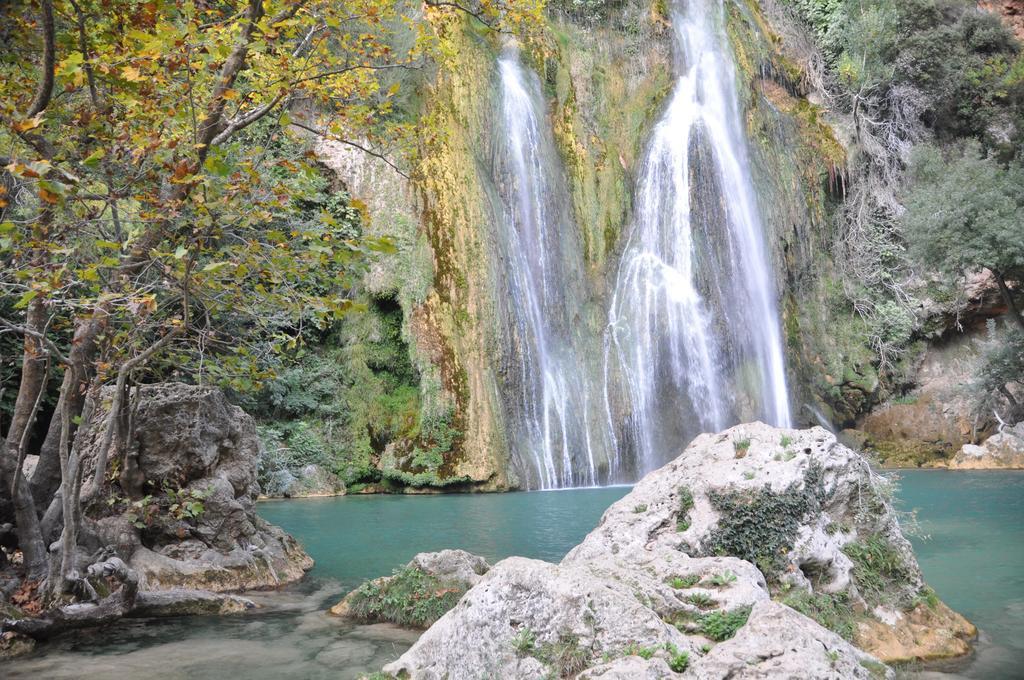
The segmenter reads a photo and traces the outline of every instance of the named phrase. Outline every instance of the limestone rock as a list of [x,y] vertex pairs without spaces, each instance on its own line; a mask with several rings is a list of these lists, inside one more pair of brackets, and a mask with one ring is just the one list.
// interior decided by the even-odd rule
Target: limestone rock
[[857,678],[870,679],[895,677],[893,673],[873,657],[857,649],[837,635],[825,629],[810,619],[779,603],[767,601],[755,605],[747,622],[734,637],[716,646],[705,656],[699,658],[692,669],[692,677],[702,679],[806,678],[844,680]]
[[468,588],[478,583],[491,567],[484,558],[459,549],[447,549],[437,552],[418,553],[407,566],[418,569],[422,572],[446,580],[453,581],[465,584]]
[[[597,527],[557,565],[514,557],[498,563],[404,655],[383,670],[398,676],[423,679],[464,677],[533,678],[576,675],[585,678],[656,678],[679,677],[709,678],[888,678],[893,673],[868,651],[892,660],[928,659],[961,655],[968,649],[973,627],[934,598],[924,585],[909,544],[902,535],[884,483],[860,455],[841,445],[825,429],[783,430],[756,423],[697,438],[675,461],[648,475],[605,513]],[[845,608],[846,627],[839,628],[866,652],[803,614],[771,598],[773,594],[812,614],[816,610],[788,597],[795,592]]]
[[134,617],[216,615],[241,613],[257,606],[250,600],[236,596],[199,590],[174,589],[163,591],[145,591],[138,593],[133,610],[130,615]]
[[663,680],[678,677],[667,665],[664,659],[658,658],[644,659],[638,656],[627,656],[619,659],[590,668],[577,677],[581,680]]
[[[257,516],[254,505],[259,492],[256,478],[260,450],[253,419],[241,409],[229,403],[220,389],[175,383],[146,385],[139,389],[133,437],[126,445],[127,455],[137,463],[138,479],[129,484],[124,476],[103,481],[101,496],[86,509],[83,544],[116,553],[139,573],[141,590],[181,588],[221,591],[271,587],[299,579],[313,562],[294,539]],[[112,394],[107,391],[83,433],[83,465],[89,479],[103,438],[105,422]]]
[[[406,565],[402,573],[408,573],[411,569],[431,578],[430,582],[420,586],[420,589],[428,588],[423,597],[432,598],[444,598],[454,603],[454,599],[445,597],[453,591],[460,594],[478,583],[491,568],[484,558],[462,550],[447,549],[437,552],[419,553]],[[372,590],[371,597],[379,597],[387,590],[388,584],[401,577],[401,573],[394,576],[375,579],[349,593],[338,603],[330,609],[330,613],[335,616],[360,618],[352,612],[357,599],[367,597],[366,586],[370,586]],[[388,612],[385,607],[378,607],[383,611],[369,618],[373,621],[402,622],[396,612]]]
[[316,464],[311,464],[303,467],[287,487],[282,495],[290,498],[307,497],[333,496],[345,494],[346,489],[344,483],[335,474]]
[[600,660],[603,655],[619,656],[632,645],[659,648],[668,642],[683,651],[695,651],[697,645],[643,604],[626,584],[596,576],[584,566],[553,564],[514,556],[498,563],[459,603],[428,630],[407,653],[383,670],[396,675],[407,673],[413,678],[478,677],[501,678],[542,678],[552,671],[578,672]]
[[948,468],[961,470],[976,469],[1024,469],[1024,421],[990,437],[980,445],[964,445],[952,460],[948,464]]

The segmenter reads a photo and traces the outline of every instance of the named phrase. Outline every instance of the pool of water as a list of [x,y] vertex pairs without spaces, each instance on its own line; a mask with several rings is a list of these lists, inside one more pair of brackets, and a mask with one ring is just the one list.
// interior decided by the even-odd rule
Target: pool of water
[[[326,615],[323,610],[364,579],[390,573],[419,552],[456,546],[495,560],[514,554],[557,562],[595,526],[605,508],[629,491],[624,487],[494,495],[374,496],[261,502],[260,514],[295,535],[318,562],[306,582],[280,592],[259,595],[260,613],[224,618],[186,618],[158,621],[135,621],[98,634],[76,636],[47,645],[38,655],[7,664],[5,678],[139,677],[162,678],[355,678],[396,658],[415,640],[416,634],[389,626],[350,626]],[[954,672],[959,677],[995,679],[1021,678],[1024,667],[1024,473],[980,472],[902,471],[899,497],[903,511],[916,510],[922,537],[912,538],[927,580],[947,603],[970,618],[983,632],[977,656]],[[923,674],[950,680],[950,674]]]
[[899,472],[900,484],[899,497],[901,510],[917,511],[920,536],[910,536],[926,580],[946,603],[978,626],[980,637],[976,655],[967,666],[955,672],[962,677],[992,680],[1024,679],[1024,472],[910,470]]

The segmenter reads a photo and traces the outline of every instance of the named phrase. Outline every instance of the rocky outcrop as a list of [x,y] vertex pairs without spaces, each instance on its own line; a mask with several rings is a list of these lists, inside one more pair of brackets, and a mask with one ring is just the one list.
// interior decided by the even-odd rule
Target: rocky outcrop
[[486,676],[500,678],[580,677],[591,678],[858,678],[891,677],[892,673],[880,660],[919,660],[960,655],[967,651],[974,627],[939,602],[925,584],[887,496],[887,486],[861,456],[841,445],[825,429],[783,430],[756,423],[697,438],[675,461],[643,478],[628,495],[608,509],[597,527],[557,565],[515,557],[499,562],[403,656],[384,670],[402,677],[429,678]]
[[1024,469],[1024,422],[1011,426],[985,440],[981,445],[965,444],[947,465],[951,469],[961,470],[984,469]]
[[491,568],[485,559],[462,550],[444,550],[437,552],[417,554],[407,565],[392,576],[379,578],[364,584],[351,592],[341,601],[330,609],[330,614],[367,623],[386,622],[417,628],[427,628],[454,605],[465,592],[478,583]]
[[858,428],[865,433],[865,446],[886,467],[913,467],[941,463],[951,458],[962,446],[973,443],[990,432],[993,424],[990,418],[977,417],[972,412],[971,398],[966,389],[980,369],[989,332],[982,325],[932,345],[925,351],[915,377],[915,386],[913,390],[880,406],[861,420]]
[[[110,466],[121,474],[104,479],[99,493],[85,509],[82,545],[88,550],[106,550],[121,557],[139,575],[141,591],[186,588],[217,592],[272,587],[299,579],[313,563],[294,539],[257,516],[254,505],[259,492],[256,476],[260,450],[253,419],[238,407],[231,405],[219,389],[175,383],[142,386],[134,398],[133,435],[120,456]],[[103,438],[110,394],[105,392],[105,398],[82,434],[82,453],[87,485]]]

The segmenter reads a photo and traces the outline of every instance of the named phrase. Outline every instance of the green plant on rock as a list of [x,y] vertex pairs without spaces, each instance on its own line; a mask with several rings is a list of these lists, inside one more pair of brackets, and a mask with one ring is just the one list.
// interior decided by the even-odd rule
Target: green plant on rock
[[457,604],[466,590],[463,586],[441,580],[414,567],[407,567],[397,571],[392,577],[366,582],[348,597],[349,610],[353,618],[366,621],[385,621],[416,628],[427,628]]
[[712,505],[720,514],[719,522],[708,538],[706,551],[708,555],[735,556],[758,565],[769,580],[777,578],[784,566],[783,556],[791,549],[802,520],[813,510],[820,506],[821,483],[819,466],[810,466],[801,485],[799,481],[783,492],[772,491],[767,485],[762,489],[714,491],[708,494]]
[[683,600],[701,609],[710,609],[718,605],[717,601],[706,593],[697,592],[686,596]]
[[690,528],[689,514],[694,506],[694,498],[692,492],[684,486],[680,486],[678,490],[678,503],[677,526],[677,531],[682,532]]
[[780,601],[785,605],[816,621],[824,627],[848,640],[852,640],[855,630],[855,620],[856,616],[847,592],[829,593],[815,593],[805,590],[795,590],[782,597]]
[[852,575],[862,596],[870,604],[892,603],[908,607],[911,602],[903,601],[892,602],[894,598],[899,599],[906,594],[906,587],[912,580],[914,576],[902,553],[893,546],[885,537],[875,534],[862,541],[847,543],[842,550],[850,557],[854,564]]
[[676,673],[683,673],[689,665],[689,656],[688,652],[679,650],[676,646],[670,643],[666,643],[665,648],[669,655],[667,663],[672,671]]
[[667,581],[672,588],[677,589],[687,589],[696,586],[701,577],[697,573],[685,576],[676,576],[672,577]]
[[716,611],[703,615],[699,622],[700,633],[714,641],[719,642],[732,638],[735,634],[748,620],[751,610],[750,605],[729,611]]
[[578,636],[570,634],[561,634],[555,642],[546,643],[535,649],[533,656],[550,667],[551,672],[555,677],[562,678],[573,677],[581,672],[587,667],[590,657],[589,651],[581,646]]
[[513,638],[511,644],[516,653],[521,656],[531,656],[534,652],[536,644],[536,634],[529,628],[522,628]]
[[708,584],[713,587],[724,587],[733,583],[737,580],[737,576],[732,572],[727,570],[727,571],[713,575],[706,580]]

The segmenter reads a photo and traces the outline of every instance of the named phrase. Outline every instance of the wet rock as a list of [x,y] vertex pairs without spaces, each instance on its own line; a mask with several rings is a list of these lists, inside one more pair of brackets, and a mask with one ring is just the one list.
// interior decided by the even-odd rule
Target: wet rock
[[965,444],[948,464],[948,468],[961,470],[978,469],[1024,469],[1024,421],[990,437],[980,445]]
[[255,604],[250,600],[232,595],[196,590],[175,589],[163,591],[144,591],[137,594],[134,608],[129,615],[136,617],[219,615],[239,613],[254,608]]

